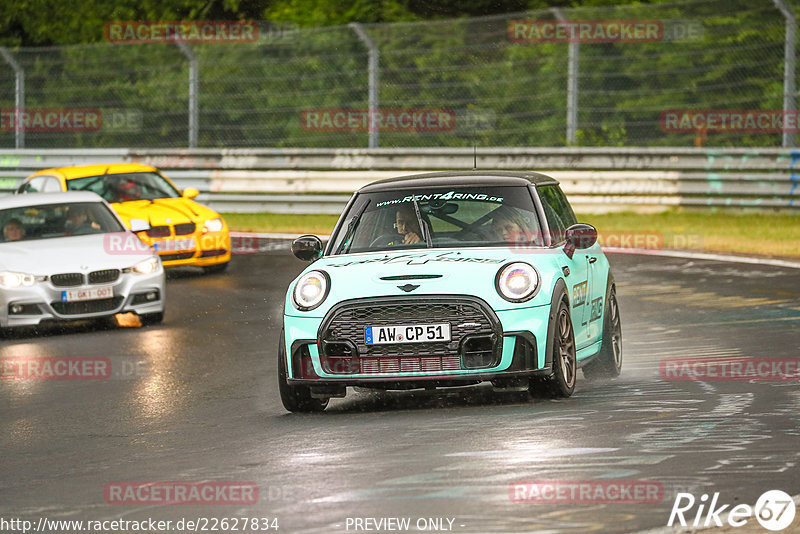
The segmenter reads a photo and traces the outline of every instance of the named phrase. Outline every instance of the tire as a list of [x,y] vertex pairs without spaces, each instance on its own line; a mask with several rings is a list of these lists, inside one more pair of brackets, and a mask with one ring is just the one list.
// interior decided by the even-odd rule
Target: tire
[[223,272],[228,268],[229,262],[219,264],[210,266],[203,267],[203,271],[207,274],[219,273]]
[[604,317],[603,334],[601,348],[596,357],[589,362],[582,368],[585,379],[590,380],[609,378],[614,378],[620,375],[622,364],[622,335],[618,304],[615,293],[615,289],[612,285],[608,295]]
[[551,374],[543,379],[530,380],[530,390],[533,395],[537,396],[543,393],[547,396],[553,398],[570,397],[574,391],[576,381],[577,369],[576,349],[573,328],[569,307],[565,299],[560,299],[556,310],[554,327],[550,334],[552,338],[552,355]]
[[153,313],[143,314],[139,316],[140,321],[143,327],[144,326],[162,324],[164,317],[164,312],[157,312]]
[[278,351],[278,381],[279,391],[282,403],[285,409],[291,412],[296,413],[323,412],[328,404],[330,399],[320,399],[311,397],[310,390],[307,386],[293,386],[288,384],[287,380],[284,331],[282,330],[280,336],[280,341]]

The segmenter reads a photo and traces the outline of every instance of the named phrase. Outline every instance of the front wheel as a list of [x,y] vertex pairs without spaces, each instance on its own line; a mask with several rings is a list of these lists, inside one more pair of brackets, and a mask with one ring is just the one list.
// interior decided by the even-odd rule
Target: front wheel
[[286,410],[299,413],[310,412],[319,412],[324,411],[328,404],[329,399],[319,399],[311,396],[310,389],[306,386],[291,386],[287,382],[284,331],[281,331],[279,340],[278,357],[278,381],[279,391],[282,403]]
[[543,391],[549,396],[555,398],[572,396],[575,387],[577,370],[576,349],[573,326],[568,305],[564,300],[560,300],[555,317],[555,323],[551,333],[552,339],[552,355],[551,374],[543,379],[532,380],[530,384],[531,393],[537,394]]
[[582,368],[585,378],[589,380],[604,378],[614,378],[620,375],[622,363],[622,337],[619,310],[614,287],[610,291],[605,311],[603,337],[600,351],[596,357]]

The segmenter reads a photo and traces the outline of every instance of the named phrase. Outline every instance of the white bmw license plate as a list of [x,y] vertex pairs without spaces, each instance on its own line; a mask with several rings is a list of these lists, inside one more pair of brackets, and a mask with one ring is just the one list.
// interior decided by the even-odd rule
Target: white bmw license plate
[[185,239],[180,239],[164,241],[158,241],[153,244],[153,248],[158,252],[195,250],[196,246],[195,238],[187,238]]
[[451,336],[449,323],[441,323],[437,324],[412,325],[392,326],[379,326],[365,327],[365,342],[367,345],[376,344],[411,343],[450,341]]
[[62,302],[67,302],[86,301],[113,298],[113,286],[102,286],[98,287],[95,287],[83,289],[75,289],[62,291],[62,295],[61,298]]

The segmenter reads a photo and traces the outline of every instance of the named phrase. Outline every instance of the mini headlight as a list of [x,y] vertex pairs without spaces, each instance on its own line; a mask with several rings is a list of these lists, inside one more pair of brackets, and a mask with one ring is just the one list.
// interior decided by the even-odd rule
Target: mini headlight
[[223,228],[223,222],[221,218],[210,219],[205,221],[203,228],[203,233],[210,232],[220,232]]
[[499,294],[505,299],[511,302],[523,302],[529,300],[536,294],[539,284],[539,277],[535,268],[528,264],[523,262],[515,262],[506,265],[499,270],[496,279],[496,288]]
[[319,306],[325,299],[328,293],[330,286],[329,278],[326,272],[320,271],[310,271],[301,277],[296,284],[293,291],[293,301],[296,307],[302,311],[309,311]]
[[16,288],[22,286],[32,286],[36,281],[36,277],[32,274],[13,272],[6,271],[4,272],[0,272],[0,286],[8,288]]
[[132,269],[133,272],[140,274],[150,274],[154,272],[158,269],[158,259],[154,257],[151,257],[135,265]]

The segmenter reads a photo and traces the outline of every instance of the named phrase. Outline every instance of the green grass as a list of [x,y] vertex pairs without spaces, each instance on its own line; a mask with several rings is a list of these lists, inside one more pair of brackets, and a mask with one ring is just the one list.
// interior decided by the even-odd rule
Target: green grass
[[[655,238],[663,248],[773,256],[800,257],[800,214],[740,213],[713,211],[668,210],[664,212],[649,214],[626,212],[602,214],[578,214],[579,220],[593,225],[610,240],[616,237],[629,237],[650,243]],[[250,214],[229,214],[223,214],[232,230],[243,231],[300,234],[304,233],[329,234],[339,216],[322,214],[308,215],[292,215],[268,213]]]
[[330,234],[338,218],[338,215],[318,214],[307,215],[262,213],[245,214],[241,213],[222,213],[224,218],[232,231],[301,234],[305,233],[318,234]]
[[743,254],[800,257],[800,214],[741,213],[671,210],[659,213],[645,214],[627,212],[603,214],[586,214],[579,216],[580,221],[594,225],[601,232],[635,232],[660,234],[663,238],[663,248],[685,249]]

